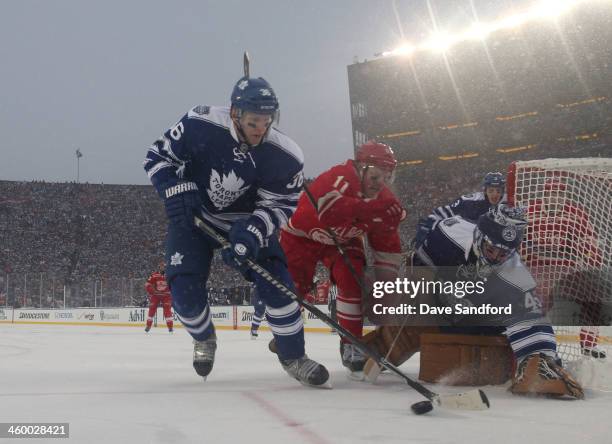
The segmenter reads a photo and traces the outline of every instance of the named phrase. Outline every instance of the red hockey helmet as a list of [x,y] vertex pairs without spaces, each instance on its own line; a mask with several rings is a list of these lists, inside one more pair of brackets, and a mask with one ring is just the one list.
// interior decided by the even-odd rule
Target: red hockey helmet
[[362,163],[375,166],[385,171],[393,172],[397,164],[397,162],[393,150],[388,145],[371,140],[360,146],[356,153],[355,160]]

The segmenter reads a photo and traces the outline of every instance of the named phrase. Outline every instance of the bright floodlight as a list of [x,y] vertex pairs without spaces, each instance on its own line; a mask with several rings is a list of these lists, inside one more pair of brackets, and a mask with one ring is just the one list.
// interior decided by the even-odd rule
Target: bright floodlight
[[489,34],[495,30],[495,26],[491,24],[481,23],[474,23],[463,35],[464,38],[469,39],[482,40],[486,38]]
[[391,51],[383,52],[382,54],[383,56],[394,55],[407,55],[411,54],[415,50],[414,46],[407,44],[405,44]]
[[562,14],[572,7],[576,2],[576,0],[541,0],[533,6],[530,10],[531,15],[535,17],[544,18],[555,18]]
[[530,15],[525,13],[520,13],[522,14],[517,14],[511,15],[502,19],[498,22],[499,26],[499,29],[506,28],[512,28],[517,27],[525,23],[531,19]]
[[414,46],[404,45],[391,51],[382,52],[382,56],[407,55],[415,51],[428,50],[443,52],[456,43],[467,40],[483,40],[491,33],[498,30],[518,27],[530,21],[537,19],[555,18],[564,13],[577,4],[586,0],[540,0],[527,10],[523,12],[510,15],[494,22],[487,23],[479,22],[474,24],[468,29],[461,33],[452,35],[442,32],[435,33],[426,41],[419,45]]
[[433,34],[422,46],[422,48],[427,49],[443,52],[447,50],[451,46],[458,41],[457,36],[452,36],[445,33],[439,32]]

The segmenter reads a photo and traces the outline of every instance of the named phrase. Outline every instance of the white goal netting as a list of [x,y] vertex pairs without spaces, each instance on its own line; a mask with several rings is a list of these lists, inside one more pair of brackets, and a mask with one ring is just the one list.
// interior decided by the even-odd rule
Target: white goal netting
[[612,158],[584,158],[580,159],[550,159],[516,162],[511,165],[508,176],[508,191],[510,201],[527,209],[529,223],[520,253],[538,284],[537,291],[554,325],[559,344],[558,351],[565,363],[581,360],[590,349],[605,349],[610,343],[610,327],[610,318],[612,298]]

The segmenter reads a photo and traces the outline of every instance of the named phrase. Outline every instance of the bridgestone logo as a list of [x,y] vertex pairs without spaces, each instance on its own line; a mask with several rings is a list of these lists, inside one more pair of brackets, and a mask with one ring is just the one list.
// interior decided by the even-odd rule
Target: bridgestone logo
[[48,319],[50,318],[50,314],[48,313],[20,313],[19,318],[20,319]]
[[172,186],[165,190],[165,195],[167,199],[171,197],[185,192],[192,191],[197,191],[198,189],[197,185],[193,182],[186,182],[182,183]]

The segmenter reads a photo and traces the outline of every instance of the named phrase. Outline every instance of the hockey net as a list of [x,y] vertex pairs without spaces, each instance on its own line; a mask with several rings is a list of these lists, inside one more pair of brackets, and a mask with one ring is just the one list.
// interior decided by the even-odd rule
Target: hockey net
[[555,328],[560,356],[566,364],[585,359],[585,349],[606,348],[611,344],[610,333],[610,325],[609,313],[612,300],[612,199],[612,159],[596,158],[550,159],[514,162],[509,168],[508,181],[509,202],[527,209],[529,223],[521,249],[521,255],[536,280],[538,293]]

